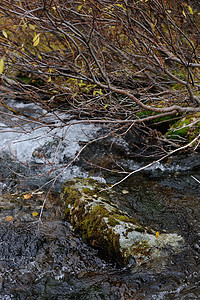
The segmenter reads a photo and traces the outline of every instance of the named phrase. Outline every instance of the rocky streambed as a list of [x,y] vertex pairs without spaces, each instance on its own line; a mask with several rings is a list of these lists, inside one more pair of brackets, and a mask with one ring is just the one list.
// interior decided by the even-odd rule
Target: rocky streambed
[[[195,192],[183,193],[179,191],[151,181],[145,176],[140,175],[125,184],[110,191],[102,191],[109,186],[90,179],[71,179],[64,184],[61,196],[57,193],[52,193],[48,198],[42,216],[42,222],[38,222],[40,211],[46,197],[46,193],[27,191],[26,193],[1,196],[0,229],[0,276],[1,280],[0,293],[2,299],[138,299],[199,299],[199,293],[199,201],[200,195]],[[158,231],[160,236],[155,236]]]
[[[34,104],[8,99],[6,103],[25,112],[27,116],[33,116],[39,120],[48,120],[46,125],[32,122],[27,119],[21,119],[2,108],[0,128],[1,143],[0,172],[1,177],[0,188],[0,299],[139,299],[199,299],[200,273],[200,233],[200,183],[193,178],[200,180],[200,158],[198,153],[187,152],[153,165],[139,173],[135,173],[125,181],[111,189],[111,185],[119,181],[130,171],[134,171],[148,163],[144,160],[138,160],[131,151],[130,144],[123,138],[90,142],[102,133],[101,127],[88,124],[73,122],[69,127],[62,127],[58,120],[52,124],[53,116]],[[73,157],[81,151],[82,155],[72,164]],[[48,193],[51,184],[55,177],[57,178],[53,189]],[[41,222],[38,218],[45,202]],[[88,146],[81,150],[88,142]],[[118,169],[121,173],[114,172]]]

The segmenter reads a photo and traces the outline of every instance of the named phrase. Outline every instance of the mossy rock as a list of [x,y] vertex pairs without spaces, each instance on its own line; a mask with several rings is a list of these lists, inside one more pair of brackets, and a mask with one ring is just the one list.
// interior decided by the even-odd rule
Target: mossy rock
[[196,137],[200,130],[200,113],[196,113],[198,114],[188,116],[183,118],[175,123],[168,131],[166,135],[167,138],[173,140],[175,140],[183,138],[186,140],[191,141]]
[[92,179],[75,178],[66,182],[63,186],[61,194],[61,198],[63,209],[63,215],[71,224],[75,232],[81,236],[84,242],[97,249],[103,255],[104,259],[110,260],[119,264],[117,265],[125,265],[131,261],[139,264],[157,257],[165,257],[171,253],[175,253],[180,252],[184,244],[183,238],[176,234],[161,233],[158,238],[155,231],[140,224],[140,222],[119,209],[115,201],[117,194],[113,189],[105,190],[106,185]]
[[[168,115],[160,117],[156,117],[156,116],[160,114],[159,112],[147,111],[144,110],[139,112],[135,114],[141,119],[151,116],[155,116],[155,118],[155,119],[150,120],[147,122],[149,125],[150,126],[158,131],[159,131],[164,134],[165,134],[169,127],[173,125],[176,121],[178,116],[179,117],[181,116],[177,114]],[[159,108],[159,105],[158,106]]]

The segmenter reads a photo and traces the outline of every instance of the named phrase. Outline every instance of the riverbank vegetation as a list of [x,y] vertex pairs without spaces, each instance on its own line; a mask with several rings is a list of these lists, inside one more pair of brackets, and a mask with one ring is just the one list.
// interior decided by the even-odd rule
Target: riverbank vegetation
[[[6,86],[13,85],[18,97],[39,103],[49,111],[67,111],[83,122],[103,123],[111,127],[110,132],[124,135],[134,127],[140,127],[145,136],[153,136],[152,140],[162,142],[168,151],[175,148],[184,147],[188,143],[197,150],[199,145],[200,108],[200,5],[198,1],[182,0],[141,0],[137,1],[121,0],[99,0],[72,1],[54,0],[14,1],[2,0],[0,11],[0,59],[1,83]],[[62,120],[64,126],[69,124],[66,120]],[[6,106],[2,98],[1,105]]]

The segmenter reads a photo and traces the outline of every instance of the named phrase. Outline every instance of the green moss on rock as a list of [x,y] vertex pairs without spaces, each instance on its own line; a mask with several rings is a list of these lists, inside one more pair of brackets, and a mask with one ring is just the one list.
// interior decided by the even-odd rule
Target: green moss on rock
[[[115,202],[116,192],[112,190],[105,190],[107,186],[92,179],[74,178],[63,185],[61,195],[61,199],[63,206],[63,215],[71,224],[75,232],[79,234],[86,243],[99,250],[99,253],[103,255],[104,259],[108,259],[122,265],[126,264],[133,256],[137,263],[141,263],[152,258],[152,256],[160,255],[166,255],[165,247],[172,249],[175,254],[178,248],[182,248],[178,246],[184,241],[181,237],[175,234],[160,234],[157,240],[154,231],[140,224],[138,220],[128,215],[124,212],[120,210]],[[102,192],[103,187],[105,191]]]
[[119,225],[120,224],[119,221],[112,216],[109,216],[108,219],[108,224],[111,226]]
[[184,138],[189,141],[191,141],[196,137],[199,132],[200,128],[200,115],[198,112],[197,114],[188,116],[183,118],[175,123],[171,127],[168,131],[166,135],[166,137],[173,140],[177,140],[179,138]]

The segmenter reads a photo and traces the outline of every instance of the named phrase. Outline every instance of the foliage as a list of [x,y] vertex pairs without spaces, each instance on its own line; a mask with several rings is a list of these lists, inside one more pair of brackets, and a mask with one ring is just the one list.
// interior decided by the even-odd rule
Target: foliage
[[[200,13],[198,2],[194,1],[170,0],[171,1],[155,0],[126,1],[122,0],[108,0],[65,1],[61,0],[47,1],[40,0],[28,1],[12,1],[12,8],[9,0],[2,0],[0,11],[1,20],[0,25],[1,36],[0,55],[0,73],[4,72],[4,76],[13,76],[16,81],[16,74],[26,74],[30,77],[39,79],[43,82],[42,91],[47,93],[54,103],[58,100],[71,106],[77,113],[84,112],[94,118],[100,116],[105,120],[124,121],[127,126],[131,124],[160,118],[176,115],[177,113],[194,114],[200,111],[199,85],[200,71],[199,38]],[[38,90],[34,90],[41,102],[45,104],[40,98]],[[28,97],[30,98],[30,88],[28,88]],[[27,87],[23,86],[23,94]]]

